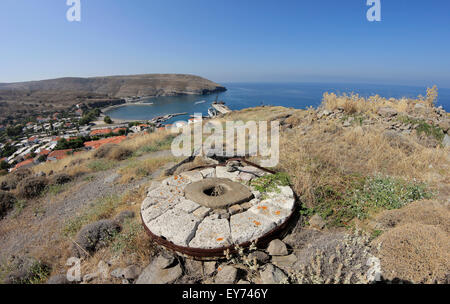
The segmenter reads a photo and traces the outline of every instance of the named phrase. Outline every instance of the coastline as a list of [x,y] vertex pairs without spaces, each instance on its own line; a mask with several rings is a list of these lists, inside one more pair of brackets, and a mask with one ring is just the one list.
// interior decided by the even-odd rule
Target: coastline
[[119,108],[127,106],[136,105],[146,106],[150,106],[154,104],[155,103],[150,103],[138,102],[134,103],[132,102],[128,102],[124,104],[110,106],[103,108],[99,109],[101,110],[103,114],[105,114],[109,111]]

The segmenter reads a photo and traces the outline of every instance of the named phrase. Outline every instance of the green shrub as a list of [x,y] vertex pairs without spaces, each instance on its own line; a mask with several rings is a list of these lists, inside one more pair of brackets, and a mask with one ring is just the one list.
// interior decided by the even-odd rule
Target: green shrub
[[104,122],[108,124],[112,124],[113,122],[111,118],[109,116],[105,116],[104,118]]
[[401,116],[397,119],[402,123],[407,124],[417,125],[417,126],[416,130],[418,135],[424,134],[431,137],[435,138],[437,141],[441,142],[443,139],[445,135],[443,131],[440,127],[434,125],[428,124],[425,120],[421,119],[416,119],[405,116]]
[[280,191],[277,186],[286,186],[290,185],[290,180],[289,176],[285,173],[275,173],[277,174],[272,174],[263,176],[252,180],[250,184],[252,186],[258,191],[262,193],[264,195],[265,193],[272,192],[278,192]]
[[48,184],[48,182],[47,178],[43,177],[29,177],[19,183],[17,187],[19,196],[29,199],[37,197],[45,190]]
[[145,153],[155,152],[159,151],[168,150],[172,147],[171,146],[173,140],[176,136],[171,134],[161,140],[157,141],[151,145],[145,146],[139,149],[136,153],[138,155]]
[[432,194],[427,189],[426,185],[422,183],[408,182],[397,178],[378,176],[370,177],[347,176],[349,183],[341,189],[337,189],[332,187],[321,187],[315,190],[315,195],[319,205],[312,209],[328,221],[331,226],[347,226],[349,222],[356,218],[363,220],[367,218],[373,213],[383,210],[388,210],[401,208],[411,202],[427,198],[431,198]]
[[121,203],[122,201],[120,197],[116,195],[110,195],[99,199],[90,206],[84,210],[81,214],[71,219],[65,223],[63,230],[63,234],[67,236],[72,236],[76,234],[81,228],[87,224],[111,217],[116,209]]

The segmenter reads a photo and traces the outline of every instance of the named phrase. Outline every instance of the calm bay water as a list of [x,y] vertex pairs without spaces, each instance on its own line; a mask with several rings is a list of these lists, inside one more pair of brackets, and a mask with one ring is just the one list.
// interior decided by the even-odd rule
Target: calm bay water
[[[363,96],[369,96],[377,94],[386,98],[416,97],[420,94],[426,95],[426,87],[394,86],[359,84],[321,84],[287,83],[224,83],[228,90],[222,93],[203,96],[184,96],[152,98],[144,101],[153,105],[129,105],[113,109],[105,113],[114,119],[137,120],[148,120],[154,117],[167,114],[188,112],[188,115],[176,117],[166,123],[182,120],[187,120],[193,113],[201,113],[207,116],[207,111],[213,101],[217,98],[224,101],[230,109],[234,110],[263,105],[261,104],[298,108],[315,107],[320,104],[324,92],[347,93],[355,92]],[[439,89],[439,96],[438,105],[442,105],[446,111],[450,112],[450,89]]]

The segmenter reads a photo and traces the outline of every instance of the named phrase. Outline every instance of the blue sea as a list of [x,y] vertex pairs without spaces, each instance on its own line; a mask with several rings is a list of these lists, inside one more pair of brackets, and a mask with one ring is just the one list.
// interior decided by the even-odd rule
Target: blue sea
[[[408,97],[413,98],[419,95],[426,95],[426,87],[395,86],[385,85],[355,84],[276,83],[222,83],[228,90],[222,93],[198,96],[194,95],[183,96],[150,98],[144,103],[153,103],[149,105],[128,105],[110,110],[106,114],[113,118],[129,120],[148,120],[154,117],[167,114],[188,112],[188,115],[175,117],[166,123],[171,123],[175,121],[186,120],[195,113],[201,113],[207,116],[207,111],[213,101],[217,99],[225,102],[230,109],[234,110],[263,105],[282,106],[303,109],[311,106],[315,107],[320,105],[324,92],[345,93],[354,92],[366,97],[377,94],[383,97],[390,98]],[[439,89],[439,97],[437,105],[442,105],[446,111],[450,112],[450,89]]]

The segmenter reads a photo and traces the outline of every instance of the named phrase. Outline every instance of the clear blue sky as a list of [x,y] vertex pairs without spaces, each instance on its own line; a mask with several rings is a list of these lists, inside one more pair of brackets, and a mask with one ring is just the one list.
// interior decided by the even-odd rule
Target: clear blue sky
[[24,81],[69,76],[91,76],[148,73],[187,73],[200,75],[219,82],[246,81],[361,82],[426,86],[435,83],[442,87],[450,88],[450,2],[442,0],[382,0],[382,21],[370,23],[366,18],[366,0],[323,0],[297,1],[233,0],[81,0],[82,8],[81,23],[66,21],[67,0],[0,0],[0,82]]

